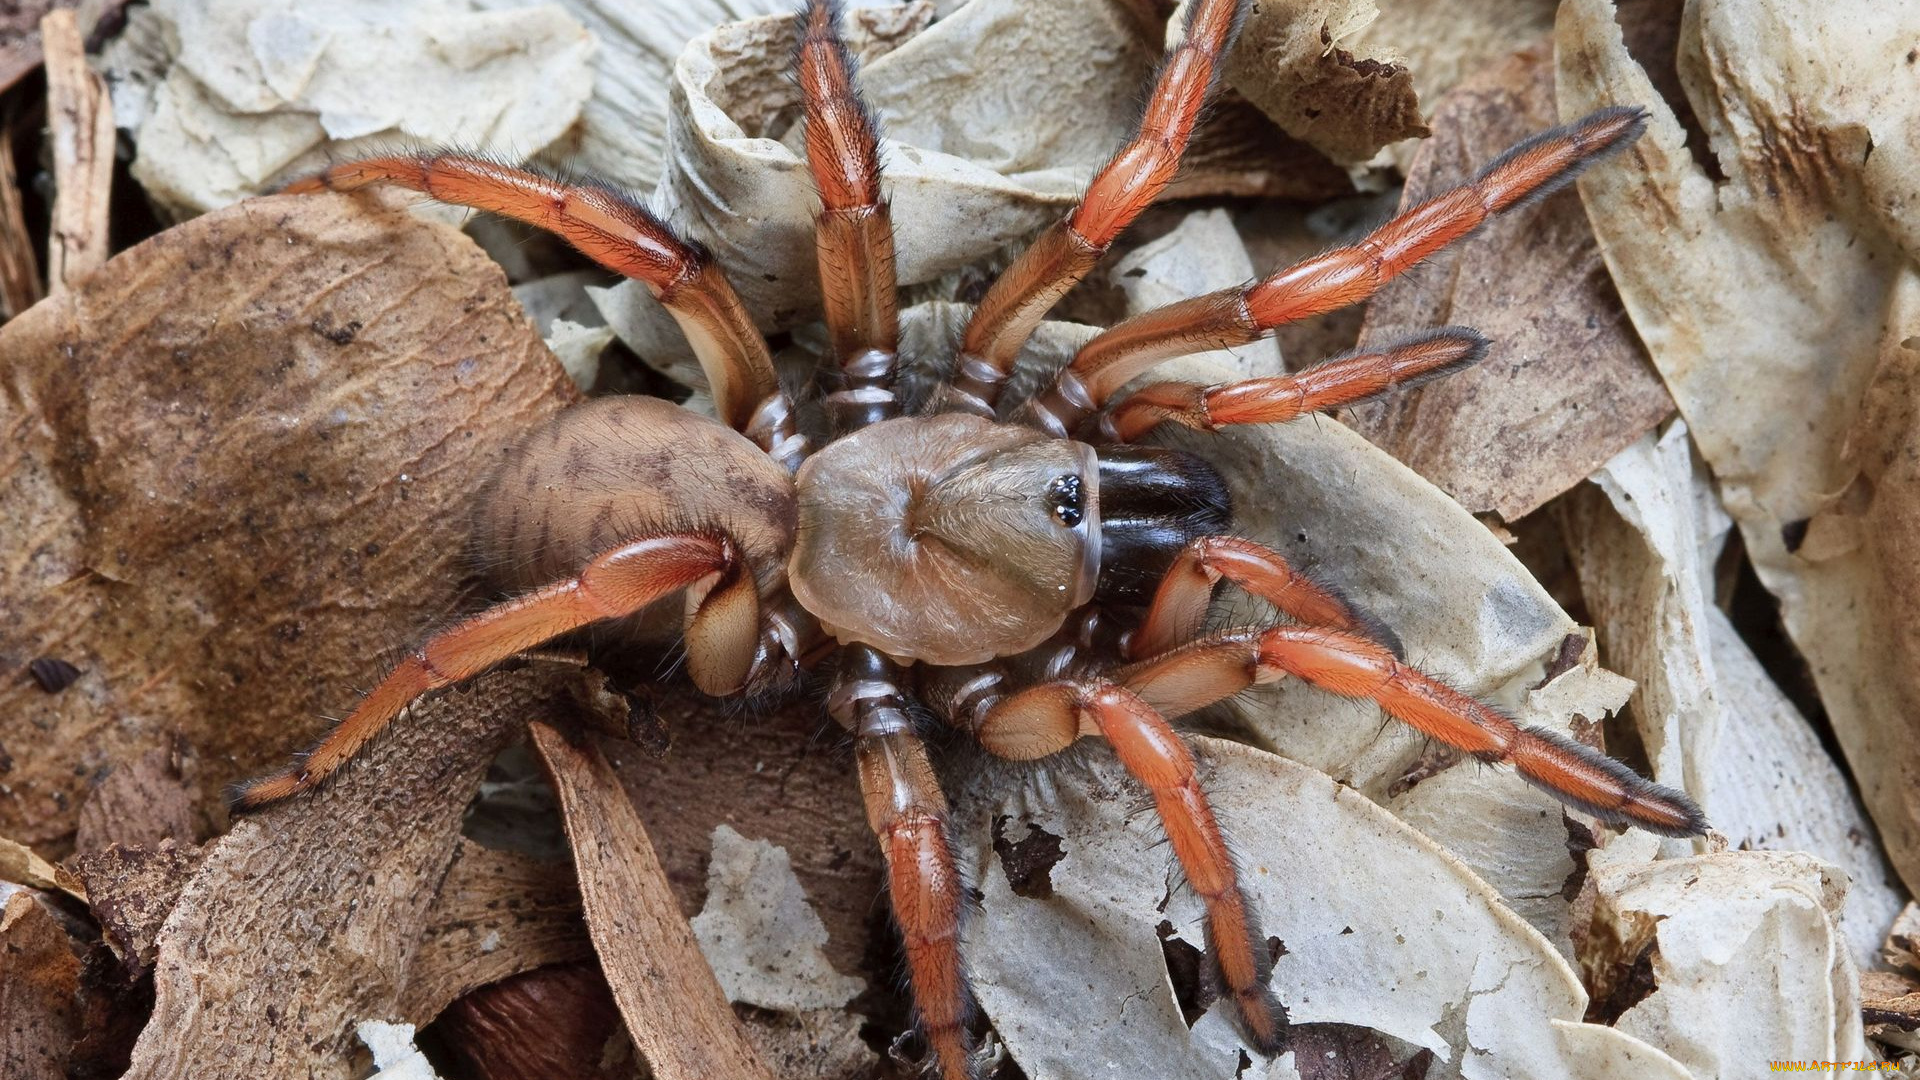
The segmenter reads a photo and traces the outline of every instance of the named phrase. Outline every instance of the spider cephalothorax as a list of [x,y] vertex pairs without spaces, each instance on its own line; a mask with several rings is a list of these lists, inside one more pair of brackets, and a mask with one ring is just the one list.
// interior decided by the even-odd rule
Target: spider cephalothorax
[[[1401,215],[1363,238],[1252,283],[1138,315],[1090,339],[1046,387],[1011,409],[1000,394],[1033,328],[1170,182],[1249,2],[1198,0],[1154,87],[1136,136],[1095,176],[1083,200],[997,279],[970,319],[946,383],[909,416],[895,387],[899,341],[891,233],[874,124],[860,102],[833,2],[810,0],[800,20],[798,59],[809,167],[819,192],[818,270],[837,369],[822,400],[835,434],[810,448],[762,340],[720,268],[627,197],[452,153],[342,163],[290,190],[347,190],[384,181],[549,228],[607,267],[642,281],[686,329],[709,381],[716,418],[652,398],[598,398],[563,415],[501,470],[476,516],[476,546],[514,596],[419,645],[298,767],[248,786],[240,801],[255,806],[308,789],[341,766],[420,694],[466,679],[520,652],[594,623],[631,631],[604,641],[681,637],[694,684],[716,696],[778,688],[815,668],[828,678],[827,711],[851,733],[869,820],[880,842],[919,1017],[943,1076],[972,1076],[970,1001],[958,929],[966,888],[947,836],[947,809],[916,725],[915,700],[1001,758],[1044,759],[1087,737],[1100,737],[1152,796],[1177,862],[1206,907],[1212,973],[1249,1047],[1274,1054],[1286,1041],[1286,1013],[1267,986],[1269,960],[1189,751],[1168,722],[1256,684],[1292,676],[1336,694],[1368,699],[1427,735],[1489,763],[1499,763],[1601,820],[1687,836],[1706,827],[1693,802],[1554,732],[1527,727],[1404,664],[1392,636],[1264,546],[1234,536],[1226,487],[1209,463],[1189,453],[1133,444],[1164,421],[1206,431],[1335,408],[1475,362],[1486,343],[1469,329],[1445,328],[1288,375],[1210,387],[1169,381],[1119,392],[1164,358],[1252,342],[1280,325],[1364,300],[1391,278],[1519,202],[1544,194],[1640,131],[1639,109],[1608,109],[1520,144],[1464,184]],[[1287,622],[1207,630],[1212,591],[1223,578],[1270,603]]]

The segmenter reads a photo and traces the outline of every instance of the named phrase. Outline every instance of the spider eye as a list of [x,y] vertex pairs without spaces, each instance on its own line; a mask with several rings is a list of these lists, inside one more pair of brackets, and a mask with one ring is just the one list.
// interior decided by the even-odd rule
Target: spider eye
[[1083,519],[1083,486],[1079,475],[1067,474],[1054,478],[1047,486],[1046,495],[1053,518],[1062,525],[1069,528],[1077,526]]

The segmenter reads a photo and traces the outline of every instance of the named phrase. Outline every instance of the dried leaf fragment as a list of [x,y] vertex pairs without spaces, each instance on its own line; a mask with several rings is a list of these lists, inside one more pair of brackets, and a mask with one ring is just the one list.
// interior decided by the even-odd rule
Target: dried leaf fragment
[[67,1058],[80,1032],[80,1012],[77,1000],[80,968],[64,928],[29,892],[15,892],[0,911],[0,1018],[0,1075],[19,1080],[58,1080],[66,1075]]
[[865,987],[863,980],[838,974],[820,948],[828,941],[826,929],[812,909],[784,850],[764,841],[750,841],[724,823],[714,829],[706,906],[690,923],[704,953],[729,1000],[787,1012],[844,1006]]

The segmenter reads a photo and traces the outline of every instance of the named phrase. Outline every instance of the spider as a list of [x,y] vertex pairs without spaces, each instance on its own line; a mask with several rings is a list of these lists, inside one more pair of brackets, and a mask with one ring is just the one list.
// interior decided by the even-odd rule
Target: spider
[[[826,676],[826,711],[850,733],[868,820],[879,843],[919,1024],[944,1080],[975,1076],[971,1007],[960,929],[968,886],[948,835],[948,810],[918,726],[929,713],[1003,759],[1039,760],[1097,736],[1150,794],[1185,879],[1204,902],[1210,972],[1248,1047],[1273,1055],[1287,1044],[1287,1012],[1270,989],[1267,951],[1189,749],[1170,721],[1253,686],[1291,676],[1335,694],[1372,700],[1391,716],[1484,762],[1511,764],[1524,778],[1600,820],[1679,837],[1704,833],[1704,815],[1689,798],[1555,732],[1525,726],[1406,664],[1392,635],[1274,551],[1234,535],[1227,486],[1204,457],[1138,441],[1164,423],[1202,430],[1286,421],[1462,369],[1481,358],[1486,339],[1455,326],[1329,360],[1296,374],[1213,386],[1158,381],[1122,395],[1122,388],[1166,358],[1251,343],[1281,325],[1356,303],[1501,211],[1552,191],[1641,132],[1643,110],[1615,106],[1519,143],[1462,185],[1395,217],[1362,239],[1249,283],[1134,316],[1091,338],[1041,391],[1018,405],[1000,400],[1018,355],[1041,319],[1172,180],[1251,0],[1198,0],[1158,71],[1135,135],[1095,176],[1080,202],[1000,275],[970,317],[948,380],[917,404],[896,387],[899,339],[893,240],[874,119],[862,101],[835,0],[808,0],[800,14],[797,60],[808,165],[818,192],[817,265],[836,370],[822,377],[830,438],[811,446],[762,339],[721,268],[623,194],[456,153],[394,155],[337,164],[286,191],[348,191],[388,183],[548,229],[606,268],[642,281],[684,328],[711,387],[714,418],[647,396],[595,398],[563,414],[502,467],[474,515],[477,544],[510,599],[426,638],[297,765],[244,787],[237,803],[254,808],[313,788],[349,761],[414,700],[586,626],[611,624],[633,641],[680,635],[692,683],[714,697],[789,690],[815,670]],[[1269,603],[1286,621],[1209,632],[1204,624],[1216,585],[1224,580]]]

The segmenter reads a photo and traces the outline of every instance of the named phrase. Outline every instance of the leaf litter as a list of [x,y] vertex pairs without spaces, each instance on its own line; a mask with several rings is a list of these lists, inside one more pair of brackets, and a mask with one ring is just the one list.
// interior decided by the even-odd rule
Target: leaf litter
[[[1581,184],[1632,334],[1593,256],[1570,192],[1372,306],[1367,333],[1453,318],[1530,345],[1552,376],[1633,402],[1536,438],[1537,455],[1473,445],[1530,397],[1494,388],[1473,408],[1407,408],[1381,451],[1329,418],[1219,437],[1246,531],[1340,585],[1393,628],[1425,669],[1575,738],[1628,733],[1657,776],[1700,793],[1725,836],[1705,845],[1608,834],[1507,774],[1441,755],[1370,710],[1288,685],[1242,696],[1214,718],[1202,755],[1277,954],[1276,981],[1302,1029],[1297,1053],[1251,1063],[1191,979],[1198,905],[1175,881],[1149,812],[1097,747],[1045,774],[953,764],[960,841],[984,899],[967,941],[987,1018],[1026,1075],[1321,1076],[1331,1063],[1429,1075],[1708,1076],[1734,1073],[1759,1056],[1866,1057],[1859,976],[1905,896],[1877,846],[1896,754],[1853,768],[1876,822],[1835,794],[1848,780],[1725,614],[1717,567],[1730,512],[1766,583],[1904,589],[1905,293],[1884,288],[1912,244],[1893,139],[1854,162],[1830,151],[1787,179],[1881,235],[1870,250],[1792,261],[1752,210],[1657,197],[1691,160],[1592,3],[1562,11],[1554,76],[1569,115],[1584,94],[1656,105],[1650,138]],[[459,820],[495,748],[531,720],[634,724],[588,677],[534,664],[431,703],[327,794],[231,825],[215,787],[280,759],[386,648],[468,605],[459,512],[497,449],[590,386],[609,330],[648,364],[684,376],[686,352],[631,284],[590,294],[575,276],[541,287],[537,334],[470,245],[344,199],[248,204],[166,234],[0,332],[19,439],[1,496],[34,538],[8,579],[29,617],[12,640],[54,643],[78,676],[59,692],[7,682],[11,798],[0,823],[41,885],[87,894],[121,962],[155,973],[154,1019],[129,1048],[137,1075],[171,1075],[205,1038],[245,1047],[215,1067],[246,1076],[261,1052],[349,1076],[362,1020],[413,1023],[593,955],[656,1069],[675,1052],[634,995],[650,976],[615,928],[647,924],[672,937],[704,903],[728,994],[801,1012],[710,1014],[784,1075],[882,1075],[856,1029],[891,1009],[870,989],[842,1011],[852,972],[874,979],[876,863],[853,790],[805,703],[775,714],[769,739],[670,695],[667,759],[604,742],[610,765],[546,737],[585,894],[535,860],[462,840]],[[402,64],[427,85],[513,87],[556,61],[598,76],[565,75],[517,112],[482,94],[469,103],[530,122],[511,151],[596,163],[715,247],[763,325],[817,342],[805,176],[796,154],[786,18],[751,4],[696,5],[668,20],[579,3],[458,15],[479,69]],[[1167,6],[972,2],[857,9],[853,29],[883,120],[910,307],[905,338],[924,357],[949,348],[969,284],[1068,203],[1132,120],[1110,86],[1140,80],[1157,54]],[[1224,110],[1275,126],[1180,191],[1283,194],[1248,146],[1356,173],[1409,161],[1409,191],[1506,142],[1515,111],[1539,110],[1546,60],[1503,58],[1544,29],[1542,11],[1465,6],[1453,39],[1384,2],[1261,4],[1259,78],[1237,72]],[[394,120],[359,107],[312,10],[236,4],[255,32],[169,42],[189,8],[142,9],[111,64],[154,199],[182,214],[244,195]],[[1883,289],[1889,328],[1844,339],[1853,402],[1754,467],[1750,427],[1782,399],[1696,379],[1687,342],[1730,333],[1722,304],[1676,284],[1645,236],[1649,209],[1676,205],[1750,246],[1681,248]],[[1311,242],[1300,219],[1205,209],[1158,213],[1065,308],[1116,316],[1267,271],[1247,254]],[[1836,651],[1856,618],[1787,590],[1788,631],[1815,662],[1841,741],[1899,695]],[[1548,518],[1564,532],[1574,592],[1547,591],[1491,531],[1413,471],[1506,520]],[[1761,67],[1789,38],[1704,4],[1681,27],[1682,80],[1724,53]],[[1163,368],[1216,382],[1301,364],[1266,344]],[[1707,127],[1727,147],[1749,132],[1744,85],[1717,89]],[[1062,322],[1045,326],[1027,357],[1029,381],[1092,331]],[[1541,292],[1488,302],[1478,267],[1528,268]],[[637,898],[623,852],[657,832],[658,882]],[[1897,981],[1873,983],[1885,1046],[1900,1046]],[[798,965],[754,948],[769,924],[811,943]],[[358,498],[289,517],[287,487]],[[485,33],[525,25],[538,49],[489,51]],[[1755,517],[1781,491],[1811,508],[1793,521]],[[244,86],[207,62],[220,49],[250,56]],[[1311,170],[1294,197],[1326,200],[1345,186]],[[1809,521],[1786,558],[1755,537]],[[266,589],[236,590],[232,566],[267,566]],[[1258,603],[1224,599],[1222,621],[1262,618]],[[1751,343],[1782,320],[1740,308]],[[298,245],[262,245],[262,208]],[[232,110],[216,123],[191,109],[213,92]],[[1440,475],[1450,445],[1476,487]],[[1669,392],[1688,421],[1653,430]],[[109,370],[98,340],[134,341]]]

